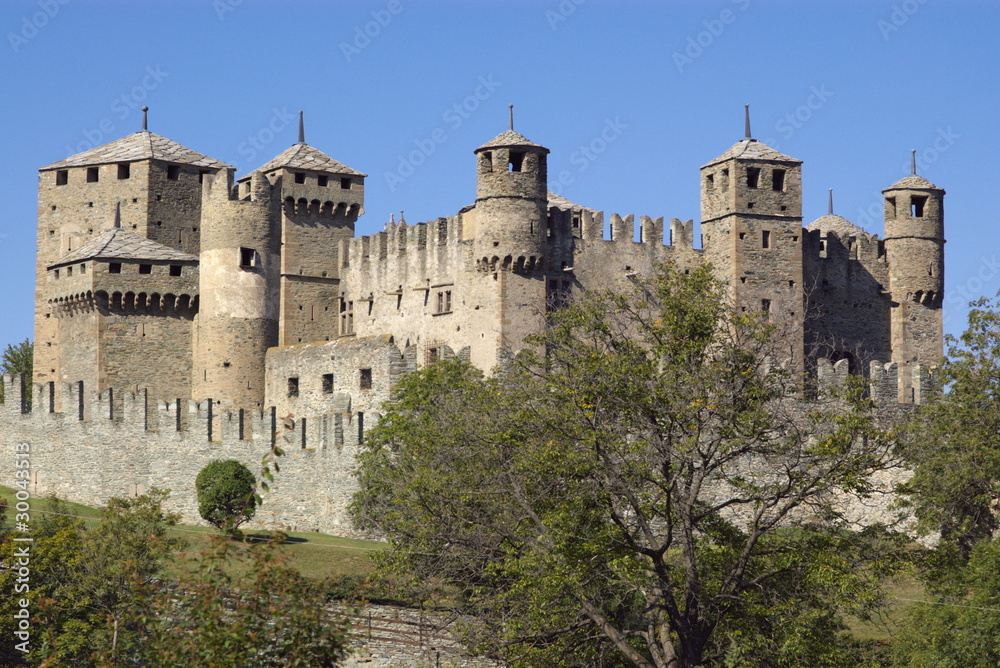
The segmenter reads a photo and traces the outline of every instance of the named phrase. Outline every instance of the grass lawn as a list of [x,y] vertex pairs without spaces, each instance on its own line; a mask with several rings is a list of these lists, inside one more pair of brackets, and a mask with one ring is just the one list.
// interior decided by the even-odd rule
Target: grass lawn
[[[321,533],[305,532],[288,532],[289,540],[279,548],[281,554],[287,558],[289,564],[305,576],[319,579],[338,576],[362,576],[372,571],[371,553],[386,547],[384,543],[372,541],[342,538]],[[184,557],[195,557],[210,546],[210,537],[216,534],[213,528],[194,525],[177,525],[167,530],[170,536],[184,539],[188,545],[167,569],[167,573],[186,566]],[[83,519],[88,525],[97,523],[100,513],[98,509],[70,502],[63,502],[63,512]],[[31,499],[31,512],[36,514],[52,512],[52,502],[45,498]],[[0,486],[0,499],[6,499],[9,507],[7,524],[11,524],[15,489]],[[245,533],[251,538],[265,536],[266,532],[249,530]]]

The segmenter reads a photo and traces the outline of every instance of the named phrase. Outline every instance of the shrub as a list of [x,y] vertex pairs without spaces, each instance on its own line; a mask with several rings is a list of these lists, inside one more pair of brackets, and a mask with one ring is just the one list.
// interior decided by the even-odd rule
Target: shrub
[[201,470],[196,479],[196,487],[201,517],[221,530],[234,532],[238,526],[254,516],[256,507],[256,480],[248,468],[236,460],[213,460]]

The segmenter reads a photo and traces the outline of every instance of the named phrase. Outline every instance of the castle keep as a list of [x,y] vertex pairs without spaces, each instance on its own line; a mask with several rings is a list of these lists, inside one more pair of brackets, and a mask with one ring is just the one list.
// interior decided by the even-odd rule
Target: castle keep
[[349,534],[344,518],[356,448],[401,374],[441,358],[458,356],[488,370],[544,326],[546,313],[583,290],[625,287],[635,275],[650,275],[658,262],[670,261],[683,269],[711,262],[740,308],[766,312],[791,332],[790,359],[807,374],[834,379],[853,373],[869,376],[874,396],[884,402],[919,403],[930,385],[926,369],[942,357],[943,191],[914,173],[885,189],[885,235],[881,240],[831,212],[803,227],[801,163],[752,138],[750,133],[700,169],[701,239],[696,248],[694,221],[612,214],[606,227],[603,214],[547,191],[548,149],[509,129],[474,150],[475,200],[452,215],[413,225],[390,219],[381,233],[356,238],[355,224],[364,211],[364,175],[306,143],[300,117],[298,143],[240,179],[232,167],[146,130],[40,168],[35,328],[34,406],[21,405],[20,379],[7,378],[7,403],[0,407],[0,429],[31,445],[33,489],[92,504],[157,486],[171,488],[176,507],[195,520],[194,476],[209,459],[234,456],[254,468],[265,448],[282,438],[289,457],[259,518],[264,522]]

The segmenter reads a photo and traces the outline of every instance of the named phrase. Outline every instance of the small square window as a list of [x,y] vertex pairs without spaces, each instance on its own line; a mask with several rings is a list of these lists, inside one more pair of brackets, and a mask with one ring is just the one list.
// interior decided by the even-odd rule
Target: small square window
[[299,396],[299,377],[289,377],[287,383],[287,396],[290,398],[294,398]]
[[294,173],[294,182],[297,184],[305,184],[305,173],[299,172]]
[[521,151],[510,151],[509,158],[508,171],[513,172],[521,172],[522,170],[525,153]]
[[148,264],[139,264],[139,274],[151,274],[152,265]]
[[122,267],[121,263],[111,262],[108,266],[108,273],[113,274],[121,274],[121,267]]
[[368,390],[372,389],[372,369],[367,368],[365,369],[360,369],[359,388],[363,390]]
[[170,265],[169,270],[169,275],[172,276],[177,277],[182,275],[182,265]]
[[317,185],[320,187],[327,187],[329,178],[327,175],[317,175]]
[[180,170],[179,166],[175,165],[167,165],[167,180],[178,180],[179,176]]
[[59,186],[67,185],[68,181],[68,170],[57,170],[56,175],[56,185]]
[[54,277],[55,279],[59,279],[60,275],[60,271],[59,269],[55,269],[54,272]]
[[117,176],[119,180],[124,180],[130,178],[130,163],[119,163],[117,166]]
[[243,268],[252,268],[258,266],[259,262],[259,256],[254,249],[248,248],[240,248],[240,266]]
[[325,394],[332,394],[334,385],[334,377],[332,373],[322,374],[322,392]]
[[352,181],[350,177],[345,177],[340,179],[340,185],[341,189],[351,189]]
[[88,167],[86,174],[86,180],[88,183],[99,182],[99,167]]

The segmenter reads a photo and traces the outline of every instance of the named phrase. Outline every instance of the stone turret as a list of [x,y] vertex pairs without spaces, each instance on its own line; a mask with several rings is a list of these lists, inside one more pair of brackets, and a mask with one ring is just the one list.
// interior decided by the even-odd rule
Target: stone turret
[[[780,153],[751,137],[748,115],[746,126],[746,136],[727,151],[701,168],[701,202],[703,245],[707,259],[730,286],[737,304],[749,311],[766,311],[776,320],[787,324],[789,335],[801,338],[802,303],[802,268],[801,161]],[[794,343],[792,350],[801,350],[801,343]]]
[[[944,284],[944,229],[943,202],[945,191],[919,176],[913,170],[911,174],[883,191],[885,207],[885,246],[889,272],[889,290],[891,298],[891,326],[892,360],[900,365],[900,387],[909,387],[910,367],[915,364],[930,366],[938,363],[943,354],[943,331],[942,308]],[[912,400],[901,390],[900,401]]]
[[492,262],[493,257],[498,258],[500,266],[511,265],[530,267],[539,266],[543,254],[548,203],[547,188],[547,156],[549,149],[534,143],[511,129],[501,134],[475,150],[477,158],[477,185],[475,241],[475,258]]
[[202,210],[202,248],[200,256],[200,304],[193,354],[192,396],[199,402],[209,397],[226,406],[260,406],[264,400],[265,352],[278,342],[278,298],[280,251],[280,182],[273,186],[260,171],[251,174],[247,199],[232,199],[232,171],[221,170],[206,179]]

